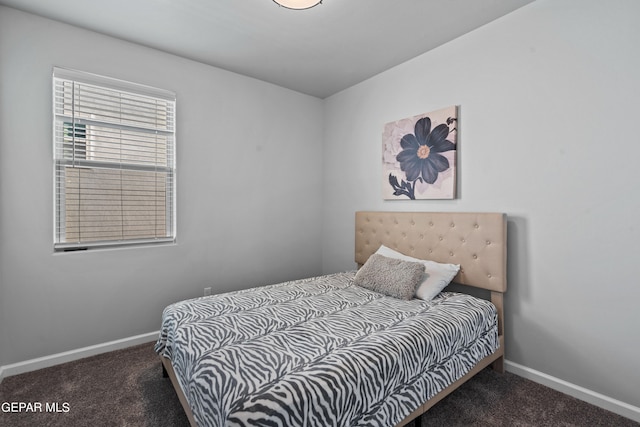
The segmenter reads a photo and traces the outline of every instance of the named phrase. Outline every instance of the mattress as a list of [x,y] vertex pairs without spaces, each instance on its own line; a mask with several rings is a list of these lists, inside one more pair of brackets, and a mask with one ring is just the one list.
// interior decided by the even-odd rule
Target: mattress
[[479,361],[499,348],[496,309],[490,302],[462,294],[444,292],[429,302],[416,299],[403,301],[353,285],[354,272],[345,272],[178,302],[164,309],[160,335],[155,347],[157,353],[170,359],[180,386],[199,426],[392,426],[404,419],[420,405],[468,372]]

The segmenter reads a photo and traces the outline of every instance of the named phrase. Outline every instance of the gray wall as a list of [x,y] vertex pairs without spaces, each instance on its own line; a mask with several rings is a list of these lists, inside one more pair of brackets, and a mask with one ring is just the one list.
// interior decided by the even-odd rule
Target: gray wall
[[[316,274],[321,272],[321,210],[323,113],[321,100],[258,81],[146,48],[6,8],[0,8],[0,366],[158,330],[163,306],[180,299],[201,296],[206,285],[219,292]],[[176,91],[177,97],[178,244],[171,246],[108,250],[80,253],[53,254],[52,88],[51,81],[52,66],[72,68]]]
[[[176,57],[0,7],[0,344],[0,365],[157,330],[163,306],[178,299],[200,295],[204,286],[213,286],[217,292],[286,279],[353,268],[353,215],[355,210],[503,211],[509,214],[509,290],[506,302],[507,359],[638,407],[640,337],[636,302],[640,296],[634,265],[637,255],[640,169],[636,166],[640,153],[635,123],[640,112],[640,28],[633,22],[640,14],[639,1],[539,0],[519,11],[323,101]],[[173,246],[52,255],[51,66],[76,68],[174,90],[178,93],[178,244]],[[384,123],[454,104],[459,105],[459,198],[453,201],[383,202],[381,198],[381,134]]]
[[[640,341],[638,305],[640,294],[637,269],[640,235],[640,179],[638,129],[640,90],[640,1],[539,0],[495,22],[325,100],[323,272],[327,273],[353,268],[353,216],[355,210],[500,211],[509,214],[509,289],[506,299],[506,350],[508,360],[636,406],[640,407]],[[384,123],[449,106],[459,104],[459,197],[452,201],[381,201],[381,136]]]

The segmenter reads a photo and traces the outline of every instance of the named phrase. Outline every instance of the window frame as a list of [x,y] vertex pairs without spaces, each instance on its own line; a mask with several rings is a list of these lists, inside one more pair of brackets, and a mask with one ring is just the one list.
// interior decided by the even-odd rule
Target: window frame
[[[127,81],[76,70],[54,67],[52,75],[53,127],[52,141],[53,145],[53,244],[54,252],[62,252],[111,247],[128,247],[142,245],[171,244],[176,243],[177,231],[176,198],[177,188],[176,136],[176,94],[170,91]],[[119,182],[127,181],[123,174],[138,174],[140,180],[136,184],[153,182],[154,189],[163,182],[162,204],[154,201],[147,214],[160,208],[164,213],[163,221],[149,220],[147,226],[153,228],[154,237],[124,237],[124,230],[121,238],[84,239],[78,232],[78,240],[67,241],[67,229],[68,213],[65,199],[67,195],[67,173],[69,169],[78,172],[78,181],[83,170],[120,173]],[[103,126],[123,132],[130,130],[136,132],[143,128],[126,124],[139,111],[134,109],[123,115],[125,107],[118,107],[120,124],[105,121],[79,118],[81,114],[75,111],[75,101],[72,95],[73,111],[70,118],[65,112],[65,107],[58,105],[62,99],[66,99],[64,92],[61,98],[56,90],[62,82],[71,83],[74,95],[77,85],[86,85],[135,97],[151,99],[162,103],[166,107],[165,130],[144,130],[150,134],[162,134],[167,143],[159,144],[167,160],[157,164],[143,164],[135,160],[126,161],[121,149],[118,160],[99,160],[76,159],[76,136],[84,135],[85,142],[77,144],[81,150],[87,150],[89,140],[86,136],[91,126]],[[114,221],[121,221],[120,227],[126,231],[127,214],[123,211],[114,215]],[[71,147],[73,154],[65,154],[70,136],[72,140]],[[159,224],[164,224],[165,233],[158,233],[159,228]],[[152,152],[158,158],[158,143]],[[123,141],[121,136],[116,138],[122,147]],[[124,194],[121,183],[120,198]],[[145,203],[137,201],[141,206]],[[78,225],[83,221],[79,218]],[[134,149],[140,146],[134,145]]]

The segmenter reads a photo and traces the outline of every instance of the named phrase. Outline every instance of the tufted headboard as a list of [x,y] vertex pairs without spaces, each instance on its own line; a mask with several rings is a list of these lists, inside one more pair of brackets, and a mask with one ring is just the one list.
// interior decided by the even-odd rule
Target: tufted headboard
[[356,212],[355,239],[355,261],[361,266],[382,244],[410,256],[445,263],[461,264],[461,270],[455,278],[454,282],[498,292],[505,292],[507,287],[506,268],[506,216],[502,213],[472,213],[460,212],[456,213],[434,212]]

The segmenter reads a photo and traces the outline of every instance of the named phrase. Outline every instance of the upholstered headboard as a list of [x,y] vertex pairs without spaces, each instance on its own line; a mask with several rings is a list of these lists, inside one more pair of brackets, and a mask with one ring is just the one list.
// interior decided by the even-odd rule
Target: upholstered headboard
[[506,216],[501,213],[473,213],[459,212],[455,213],[435,212],[356,212],[355,239],[355,261],[361,266],[382,244],[410,256],[445,263],[461,264],[461,270],[455,278],[454,282],[498,292],[505,292],[507,287],[506,268]]

